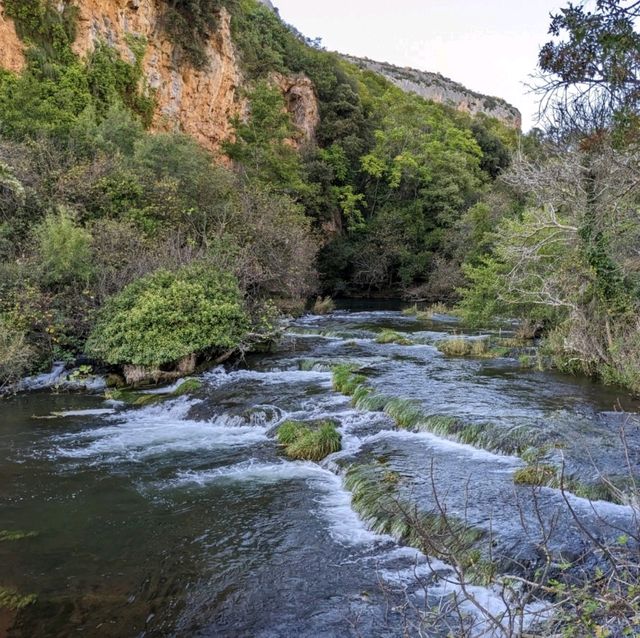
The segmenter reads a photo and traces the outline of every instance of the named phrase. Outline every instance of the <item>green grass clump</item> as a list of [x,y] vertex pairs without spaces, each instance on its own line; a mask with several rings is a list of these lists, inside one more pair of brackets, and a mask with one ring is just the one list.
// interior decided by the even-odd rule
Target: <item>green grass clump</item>
[[197,379],[187,379],[176,389],[169,395],[176,397],[181,396],[195,392],[202,388],[203,385],[201,381]]
[[22,540],[28,538],[32,538],[38,536],[38,532],[32,531],[27,532],[18,530],[19,531],[0,530],[0,542],[7,541],[13,541]]
[[537,463],[533,463],[514,472],[514,484],[519,485],[525,485],[535,487],[548,487],[556,489],[562,489],[579,497],[594,501],[598,500],[611,502],[623,505],[628,504],[626,495],[629,491],[633,491],[634,487],[629,485],[625,485],[623,480],[619,486],[613,481],[600,480],[595,483],[584,483],[577,479],[568,477],[562,477],[559,469],[553,466]]
[[115,389],[109,390],[106,394],[106,398],[122,402],[139,407],[156,404],[168,399],[182,396],[199,390],[203,385],[201,381],[197,379],[187,379],[173,391],[164,393],[154,394],[136,392],[129,389]]
[[423,414],[414,402],[407,400],[394,398],[390,400],[385,404],[383,409],[385,413],[393,419],[399,427],[406,429],[413,428],[424,418]]
[[358,386],[362,384],[366,381],[366,377],[360,374],[356,374],[354,366],[347,364],[341,364],[333,367],[333,388],[337,391],[348,396],[352,396]]
[[400,541],[417,548],[430,555],[448,559],[453,555],[472,581],[478,583],[486,584],[495,576],[496,568],[492,562],[483,558],[477,546],[485,534],[480,530],[469,526],[455,517],[445,517],[433,512],[418,512],[414,505],[401,499],[397,491],[401,480],[397,473],[372,465],[351,466],[344,477],[345,486],[352,494],[352,506],[375,533],[392,535]]
[[20,541],[26,538],[33,538],[37,536],[39,532],[25,532],[21,530],[15,530],[15,531],[4,529],[0,529],[0,543],[3,541]]
[[341,436],[334,423],[329,421],[321,422],[317,427],[313,428],[301,422],[287,421],[280,426],[277,433],[278,442],[284,446],[286,455],[296,460],[320,461],[328,455],[341,450]]
[[317,297],[312,309],[313,314],[318,315],[323,315],[331,313],[335,310],[335,302],[328,296],[323,298],[321,297]]
[[291,420],[287,420],[278,428],[277,435],[278,442],[282,445],[290,445],[297,439],[301,431],[307,429],[305,425],[301,422]]
[[385,329],[378,335],[376,339],[376,343],[381,344],[411,345],[412,345],[412,341],[405,336],[393,330]]
[[36,594],[23,595],[18,593],[15,589],[3,587],[0,587],[0,609],[5,609],[11,611],[17,611],[35,602],[37,598]]
[[506,355],[510,352],[510,348],[498,343],[494,343],[487,339],[475,339],[454,338],[441,341],[436,344],[437,349],[447,356],[460,357],[495,358],[502,357]]
[[543,486],[553,486],[557,485],[558,481],[557,471],[555,467],[542,464],[534,464],[518,470],[514,473],[514,482],[516,485]]
[[402,310],[402,315],[407,316],[417,316],[419,312],[417,305],[418,304],[413,304],[415,305],[406,308]]

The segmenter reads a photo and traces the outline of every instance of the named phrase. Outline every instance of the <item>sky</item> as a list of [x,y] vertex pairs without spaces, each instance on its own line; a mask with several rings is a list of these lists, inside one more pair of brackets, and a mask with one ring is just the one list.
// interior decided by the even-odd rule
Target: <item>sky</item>
[[308,37],[321,37],[325,48],[389,63],[440,73],[479,93],[501,97],[521,110],[523,117],[523,131],[536,124],[537,99],[525,85],[535,70],[539,48],[548,40],[549,14],[568,4],[565,0],[273,0],[285,21],[292,24]]

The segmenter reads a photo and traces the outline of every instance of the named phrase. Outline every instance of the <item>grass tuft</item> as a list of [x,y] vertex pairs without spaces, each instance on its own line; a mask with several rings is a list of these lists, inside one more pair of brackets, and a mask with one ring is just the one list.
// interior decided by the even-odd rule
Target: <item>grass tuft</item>
[[412,345],[413,342],[405,336],[393,330],[385,329],[378,335],[375,341],[379,344]]
[[433,512],[418,512],[415,506],[402,500],[397,491],[401,478],[398,474],[373,465],[350,466],[345,476],[345,486],[352,494],[352,504],[357,513],[365,520],[370,528],[377,533],[391,535],[400,541],[417,548],[430,555],[442,558],[449,558],[453,555],[458,563],[465,569],[473,582],[485,584],[495,578],[496,566],[490,561],[483,559],[477,545],[484,535],[482,531],[471,527],[462,521],[449,516],[445,520],[443,516]]
[[467,339],[459,337],[444,340],[436,343],[437,349],[447,356],[458,357],[496,358],[505,356],[510,352],[510,348],[498,343],[494,343],[487,339]]
[[159,394],[148,394],[136,392],[130,389],[111,389],[106,394],[106,398],[122,402],[139,407],[156,404],[168,399],[182,396],[199,390],[203,385],[201,381],[197,379],[187,379],[173,391]]
[[277,432],[277,437],[280,444],[284,446],[286,455],[290,458],[297,460],[319,461],[331,454],[341,449],[341,436],[333,422],[327,421],[322,422],[313,428],[303,422],[287,421],[280,426]]
[[552,486],[557,483],[558,479],[556,467],[542,464],[534,464],[518,470],[514,473],[514,482],[516,485],[543,486]]
[[38,536],[38,532],[32,531],[27,532],[18,530],[19,531],[0,530],[0,542],[7,541],[14,541],[21,540]]
[[187,379],[175,390],[169,395],[175,397],[181,396],[195,392],[202,388],[203,385],[201,381],[197,379]]
[[423,418],[423,414],[414,402],[407,400],[395,398],[387,401],[384,406],[383,411],[394,420],[399,427],[406,429],[414,428]]
[[341,364],[333,367],[333,388],[337,391],[348,396],[352,396],[358,387],[366,381],[366,377],[360,374],[356,374],[354,365]]
[[17,611],[33,603],[37,600],[37,596],[34,594],[24,595],[20,594],[14,589],[4,587],[0,587],[0,609],[5,609],[11,611]]
[[331,313],[335,310],[335,304],[331,297],[327,296],[325,298],[317,297],[312,309],[312,313],[316,315],[323,315]]

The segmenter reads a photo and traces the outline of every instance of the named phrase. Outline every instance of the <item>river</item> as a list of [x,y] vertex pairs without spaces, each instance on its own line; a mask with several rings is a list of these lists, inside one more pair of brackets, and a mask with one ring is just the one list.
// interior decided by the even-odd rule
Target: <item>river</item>
[[[600,472],[621,476],[640,467],[640,440],[636,421],[640,405],[616,390],[589,381],[523,367],[513,358],[481,359],[444,357],[433,345],[461,329],[446,315],[422,321],[393,310],[342,311],[295,320],[273,354],[252,356],[237,369],[216,368],[200,376],[203,387],[192,394],[144,407],[131,407],[93,395],[34,393],[3,399],[0,408],[0,530],[34,532],[27,538],[0,542],[0,585],[38,598],[18,611],[0,611],[0,636],[31,638],[78,635],[116,637],[140,636],[307,637],[446,635],[460,621],[447,602],[458,589],[446,566],[380,530],[373,517],[357,515],[344,475],[355,470],[375,481],[390,477],[398,496],[424,512],[442,508],[491,540],[495,562],[500,571],[530,571],[540,562],[540,539],[548,522],[547,546],[565,560],[579,555],[584,542],[581,525],[601,531],[602,521],[615,526],[615,534],[632,524],[633,510],[625,505],[564,495],[557,489],[514,485],[513,475],[525,462],[505,449],[502,433],[524,432],[547,445],[546,452],[556,462],[560,455],[571,474],[587,482]],[[347,362],[361,369],[374,391],[413,401],[425,414],[456,418],[494,432],[482,445],[469,445],[425,431],[399,430],[384,412],[353,408],[350,398],[332,390],[332,366]],[[287,461],[274,439],[275,430],[286,419],[336,421],[342,434],[343,450],[319,463]],[[494,615],[504,612],[504,603],[492,587],[476,585],[466,590]],[[461,599],[475,636],[496,635],[473,603]],[[385,328],[405,333],[412,345],[378,344],[374,337]]]

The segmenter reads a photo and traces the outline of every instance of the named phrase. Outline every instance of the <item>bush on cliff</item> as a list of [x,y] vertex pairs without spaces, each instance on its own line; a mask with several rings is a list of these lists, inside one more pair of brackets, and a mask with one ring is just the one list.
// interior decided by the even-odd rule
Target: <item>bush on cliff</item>
[[194,353],[234,349],[241,343],[249,328],[249,321],[237,283],[233,276],[207,266],[189,266],[175,272],[161,270],[135,281],[109,300],[99,314],[98,321],[87,343],[86,352],[111,364],[130,364],[153,367],[174,363]]

